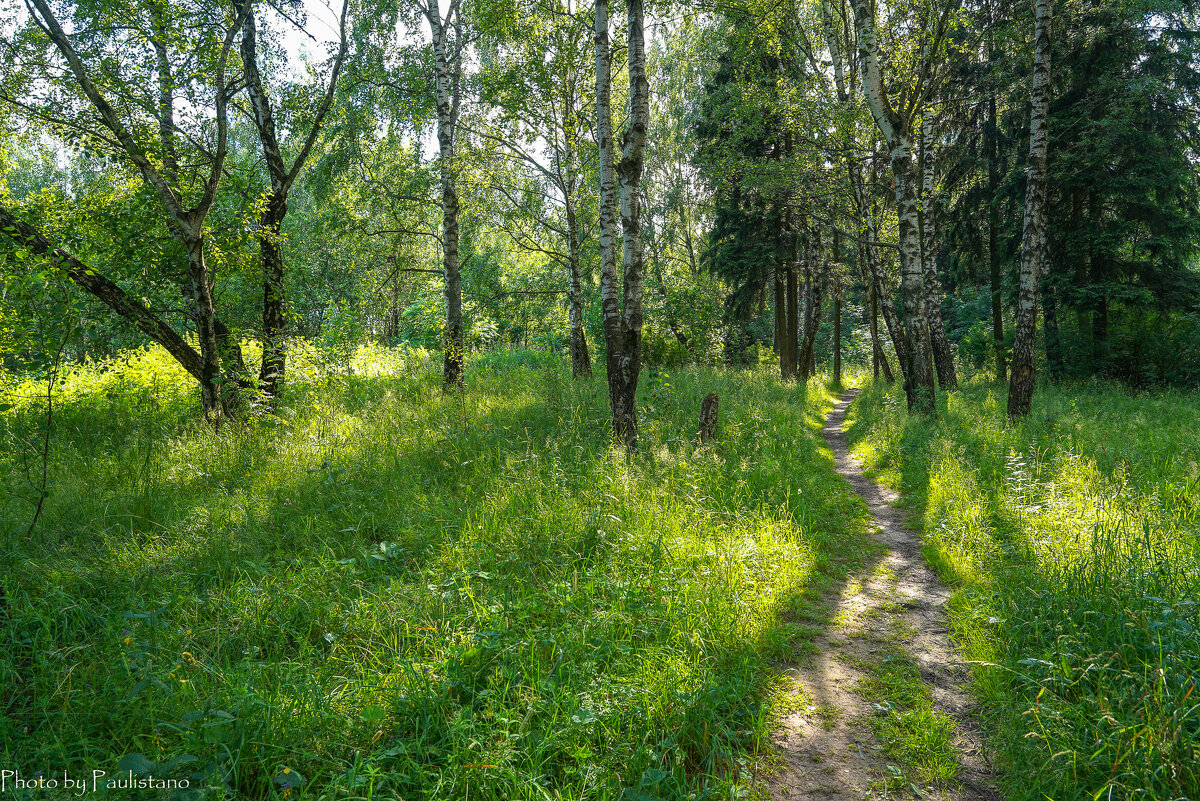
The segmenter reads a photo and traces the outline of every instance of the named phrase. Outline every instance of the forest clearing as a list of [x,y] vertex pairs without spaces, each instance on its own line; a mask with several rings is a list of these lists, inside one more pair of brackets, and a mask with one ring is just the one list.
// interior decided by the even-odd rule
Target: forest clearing
[[695,3],[592,0],[0,0],[0,801],[81,798],[258,801],[790,801],[906,798],[945,801],[1200,800],[1200,6],[1193,0],[729,0]]

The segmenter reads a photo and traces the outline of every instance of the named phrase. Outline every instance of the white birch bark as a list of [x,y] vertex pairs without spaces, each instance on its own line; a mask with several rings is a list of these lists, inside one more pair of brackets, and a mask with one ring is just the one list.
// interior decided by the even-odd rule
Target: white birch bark
[[941,294],[936,268],[936,223],[934,205],[936,187],[934,134],[932,121],[927,115],[921,122],[921,144],[920,153],[921,175],[921,231],[923,274],[925,284],[927,311],[933,354],[939,385],[946,391],[957,388],[957,380],[952,351],[949,344],[940,310]]
[[1052,32],[1052,13],[1050,0],[1034,0],[1035,36],[1032,84],[1030,141],[1019,275],[1020,283],[1007,412],[1014,419],[1030,413],[1036,377],[1035,368],[1034,338],[1036,329],[1037,291],[1046,249],[1045,210],[1047,190],[1048,117],[1049,104]]
[[460,0],[452,0],[444,18],[440,12],[438,0],[427,0],[423,12],[431,28],[439,152],[439,172],[442,194],[443,229],[442,236],[444,289],[446,316],[444,337],[443,392],[461,389],[464,383],[464,340],[463,335],[461,269],[458,252],[459,226],[458,222],[459,206],[456,183],[455,154],[455,137],[460,105],[460,89],[462,69],[462,38],[460,34]]
[[879,46],[870,0],[852,0],[860,57],[861,81],[867,105],[888,146],[893,175],[901,251],[901,285],[907,354],[906,386],[910,410],[932,414],[936,411],[934,372],[926,305],[920,234],[918,194],[919,182],[914,170],[911,117],[899,115],[893,108],[885,91],[880,69]]

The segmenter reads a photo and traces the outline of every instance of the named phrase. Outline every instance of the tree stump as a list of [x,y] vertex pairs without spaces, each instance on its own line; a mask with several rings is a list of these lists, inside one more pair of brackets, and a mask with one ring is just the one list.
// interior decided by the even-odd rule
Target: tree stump
[[701,443],[707,442],[715,436],[718,423],[719,394],[715,393],[709,393],[702,402],[699,425],[699,438]]

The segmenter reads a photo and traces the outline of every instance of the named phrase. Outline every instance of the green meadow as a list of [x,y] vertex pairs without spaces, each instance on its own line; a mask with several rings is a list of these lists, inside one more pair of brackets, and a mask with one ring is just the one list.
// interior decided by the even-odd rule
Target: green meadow
[[[604,380],[573,382],[562,358],[529,352],[492,352],[473,358],[464,394],[442,395],[437,359],[424,351],[365,347],[347,370],[330,371],[300,351],[291,358],[288,396],[274,414],[253,414],[215,428],[201,422],[193,385],[159,349],[130,351],[110,362],[73,367],[55,392],[44,510],[34,531],[27,531],[41,482],[45,382],[8,380],[0,423],[6,607],[0,627],[1,758],[27,776],[102,771],[188,780],[178,797],[347,799],[736,798],[754,792],[753,767],[768,763],[772,717],[802,701],[781,677],[781,667],[802,657],[831,612],[817,600],[866,557],[865,508],[835,474],[819,430],[834,397],[823,383],[783,384],[766,370],[647,370],[641,396],[642,450],[632,458],[611,450]],[[701,398],[713,390],[722,396],[721,433],[715,444],[699,446],[694,437]]]

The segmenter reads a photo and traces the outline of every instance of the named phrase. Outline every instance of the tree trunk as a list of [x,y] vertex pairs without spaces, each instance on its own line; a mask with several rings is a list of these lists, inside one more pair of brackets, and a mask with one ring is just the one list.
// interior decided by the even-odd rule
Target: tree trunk
[[935,187],[934,137],[932,121],[927,117],[922,121],[920,158],[922,175],[921,208],[920,224],[921,228],[923,270],[930,334],[938,382],[944,391],[957,389],[957,380],[952,351],[945,330],[940,308],[941,294],[936,268],[936,227],[934,207]]
[[999,184],[998,144],[995,100],[994,95],[989,101],[989,207],[988,212],[989,268],[993,337],[997,381],[1005,381],[1007,373],[1004,346],[1004,329],[1001,290],[1001,271],[998,244],[999,212],[998,203]]
[[0,205],[0,230],[18,245],[46,258],[60,267],[73,282],[108,306],[152,340],[160,345],[197,381],[203,383],[205,374],[200,355],[184,338],[146,307],[141,300],[130,295],[118,285],[97,271],[56,246],[32,226],[13,216],[9,210]]
[[[216,327],[216,318],[204,255],[203,235],[192,231],[181,231],[180,236],[186,246],[188,266],[184,281],[184,294],[188,315],[195,329],[200,352],[201,368],[200,380],[202,405],[205,413],[210,419],[217,419],[236,408],[234,382],[226,380],[236,376],[221,376],[221,350]],[[228,392],[222,393],[222,387],[228,385]]]
[[629,452],[637,451],[638,435],[635,399],[640,367],[644,273],[640,225],[639,186],[643,168],[643,157],[649,122],[649,88],[646,76],[642,1],[632,0],[627,4],[628,42],[627,64],[630,84],[630,123],[623,136],[621,159],[616,171],[620,189],[620,210],[623,239],[622,266],[622,286],[618,287],[615,262],[614,185],[612,166],[613,145],[611,127],[611,75],[607,0],[598,0],[595,7],[595,33],[597,76],[597,101],[601,214],[601,288],[606,346],[606,362],[614,437]]
[[820,247],[815,230],[811,239],[806,248],[806,274],[808,287],[807,310],[805,317],[805,328],[803,341],[799,357],[800,376],[806,378],[815,375],[815,338],[820,325],[823,299],[824,270],[813,270],[812,264],[820,259]]
[[779,361],[781,377],[785,379],[788,377],[786,349],[786,300],[785,287],[782,269],[777,266],[773,274],[773,294],[774,298],[773,313],[774,327],[773,348]]
[[[909,390],[906,377],[907,351],[903,327],[896,313],[877,248],[873,243],[878,241],[878,227],[867,196],[861,172],[856,164],[850,163],[850,181],[862,223],[864,236],[868,240],[865,246],[865,257],[866,278],[871,284],[878,309],[882,312],[886,328],[898,359],[907,394]],[[885,356],[883,364],[886,376],[891,371]],[[880,344],[880,354],[885,353]]]
[[1043,315],[1045,327],[1045,346],[1047,360],[1051,381],[1060,381],[1064,373],[1064,368],[1057,316],[1057,305],[1055,296],[1052,288],[1043,282]]
[[798,373],[799,306],[797,274],[794,267],[789,266],[786,271],[786,305],[787,306],[785,336],[786,368],[784,372],[784,379],[795,380]]
[[347,51],[346,26],[347,4],[343,4],[340,27],[340,47],[331,71],[329,82],[307,136],[290,168],[284,164],[272,108],[257,65],[257,29],[255,13],[252,2],[247,8],[242,27],[241,53],[243,64],[243,78],[271,183],[271,193],[259,220],[259,240],[264,279],[263,304],[263,352],[258,384],[260,390],[269,401],[275,399],[281,390],[286,364],[286,344],[284,340],[286,325],[285,270],[282,252],[281,226],[288,210],[288,196],[291,186],[310,153],[323,120],[331,105],[341,67]]
[[835,284],[834,293],[833,368],[835,385],[840,386],[842,378],[841,343],[842,305],[840,281]]
[[911,411],[933,414],[936,410],[932,351],[926,307],[926,295],[923,274],[918,223],[917,194],[912,170],[911,147],[907,136],[901,134],[892,150],[892,162],[901,246],[901,290],[903,306],[908,365],[906,373],[909,390],[909,407]]
[[459,208],[454,160],[456,127],[459,110],[459,81],[462,63],[461,42],[457,40],[453,43],[454,55],[450,53],[451,44],[449,40],[451,19],[457,9],[454,3],[443,20],[437,0],[427,0],[426,17],[431,27],[439,151],[439,170],[442,194],[441,204],[443,217],[442,238],[444,289],[446,316],[444,342],[443,391],[460,390],[464,385],[464,343],[462,313],[461,267],[458,252],[459,226],[458,222]]
[[570,341],[570,350],[572,365],[572,374],[575,379],[592,377],[591,359],[583,326],[582,293],[580,269],[580,257],[578,235],[578,225],[573,201],[568,199],[566,209],[568,243],[569,279],[568,286]]
[[901,290],[905,315],[906,387],[910,411],[936,414],[935,384],[922,264],[918,200],[918,184],[912,161],[911,118],[903,118],[892,109],[885,92],[879,61],[879,48],[873,11],[868,0],[853,0],[855,26],[858,36],[862,82],[867,105],[890,150],[901,247]]
[[1052,14],[1050,0],[1034,0],[1035,18],[1035,35],[1029,159],[1020,266],[1020,287],[1007,413],[1012,418],[1022,417],[1030,413],[1035,381],[1035,364],[1034,341],[1036,325],[1037,290],[1046,248],[1045,211],[1047,188],[1048,116],[1050,89],[1051,29]]

